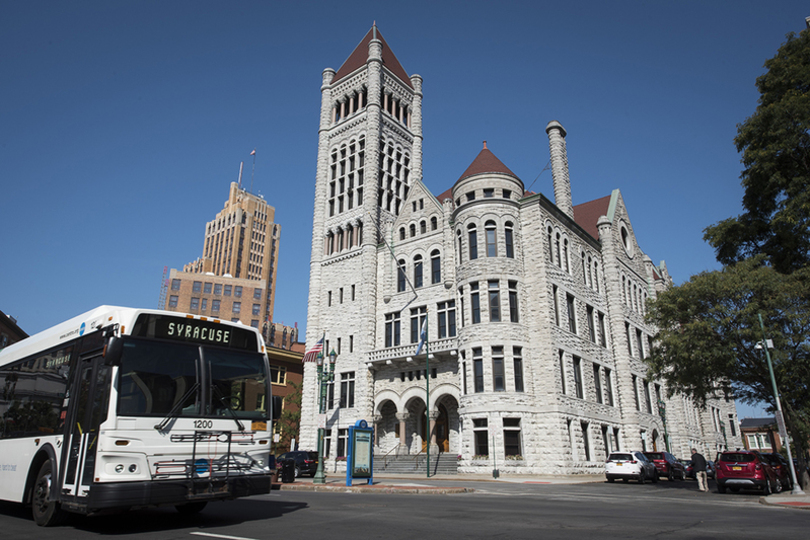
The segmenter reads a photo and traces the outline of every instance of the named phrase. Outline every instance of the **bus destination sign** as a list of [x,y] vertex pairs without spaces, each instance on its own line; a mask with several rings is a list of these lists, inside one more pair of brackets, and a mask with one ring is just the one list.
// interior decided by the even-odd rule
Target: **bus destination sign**
[[138,319],[133,329],[132,335],[210,345],[247,350],[256,350],[258,345],[254,332],[246,329],[236,328],[211,321],[205,321],[196,319],[153,314],[141,314]]

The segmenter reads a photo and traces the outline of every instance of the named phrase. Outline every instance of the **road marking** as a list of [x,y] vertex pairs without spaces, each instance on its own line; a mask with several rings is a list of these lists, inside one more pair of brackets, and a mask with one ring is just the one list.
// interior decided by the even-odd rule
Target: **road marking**
[[201,536],[224,539],[227,540],[257,540],[250,538],[242,537],[217,534],[201,532],[192,532],[189,534]]

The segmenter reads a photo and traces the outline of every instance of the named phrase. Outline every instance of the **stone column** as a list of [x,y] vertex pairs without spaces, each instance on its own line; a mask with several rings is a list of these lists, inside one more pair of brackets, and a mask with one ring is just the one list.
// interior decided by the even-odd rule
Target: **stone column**
[[406,442],[406,422],[412,415],[408,412],[404,412],[400,413],[396,413],[396,418],[399,422],[400,430],[399,428],[400,436],[400,440],[399,447],[397,451],[397,455],[405,455],[409,454],[408,449]]
[[380,429],[379,427],[382,421],[383,416],[379,414],[372,415],[372,422],[374,426],[374,447],[379,449],[379,433]]
[[434,411],[430,411],[428,415],[429,419],[429,438],[431,450],[431,453],[433,453],[434,449],[438,450],[438,446],[436,440],[435,426],[436,422],[439,416],[439,411],[435,410]]

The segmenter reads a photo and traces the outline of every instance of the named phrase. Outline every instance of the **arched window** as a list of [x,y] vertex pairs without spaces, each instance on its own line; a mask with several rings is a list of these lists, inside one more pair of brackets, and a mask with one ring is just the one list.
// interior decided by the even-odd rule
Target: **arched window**
[[420,223],[420,234],[425,234],[427,231],[427,225],[425,220],[422,220]]
[[415,224],[411,224],[410,227],[410,236],[413,237],[416,235],[416,228]]
[[399,236],[400,240],[405,240],[406,236],[406,231],[404,227],[401,227],[399,230]]
[[555,251],[556,261],[559,267],[562,268],[561,253],[560,244],[561,246],[561,237],[559,233],[557,233],[555,239]]
[[421,254],[414,257],[414,287],[419,288],[423,286],[423,263]]
[[487,221],[485,224],[486,248],[487,257],[497,257],[496,232],[496,225],[494,221]]
[[463,250],[462,252],[463,246],[462,233],[460,229],[457,230],[458,250],[458,263],[461,264],[463,260],[463,254],[462,256]]
[[553,254],[553,234],[552,227],[548,226],[547,230],[548,250],[549,262],[553,263],[554,259]]
[[431,230],[437,230],[438,224],[437,218],[432,216],[430,221],[431,223]]
[[599,280],[598,269],[598,263],[594,261],[593,268],[593,282],[597,293],[600,292]]
[[504,240],[505,254],[507,258],[514,258],[513,235],[513,226],[512,222],[506,222],[504,230]]
[[440,254],[439,250],[433,250],[431,253],[431,284],[437,284],[441,282],[441,263]]
[[478,255],[477,250],[477,232],[475,224],[468,225],[469,247],[469,256],[470,260],[477,259]]
[[398,260],[397,279],[397,292],[404,292],[406,288],[406,264],[404,260]]
[[569,243],[567,237],[563,242],[563,263],[565,271],[570,273],[569,258]]

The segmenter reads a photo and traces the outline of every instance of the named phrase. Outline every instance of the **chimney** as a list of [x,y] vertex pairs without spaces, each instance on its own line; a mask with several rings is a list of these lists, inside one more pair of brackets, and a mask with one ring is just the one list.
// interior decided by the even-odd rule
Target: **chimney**
[[566,145],[565,141],[566,131],[560,123],[556,121],[551,121],[547,126],[546,131],[548,135],[554,188],[555,203],[558,208],[573,219],[574,217],[568,168]]

